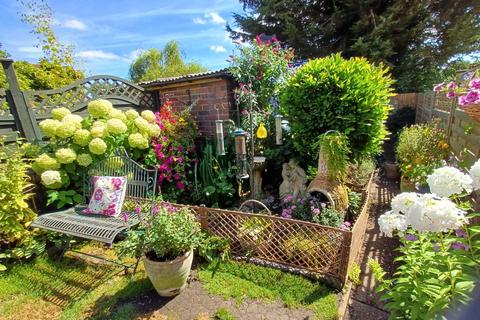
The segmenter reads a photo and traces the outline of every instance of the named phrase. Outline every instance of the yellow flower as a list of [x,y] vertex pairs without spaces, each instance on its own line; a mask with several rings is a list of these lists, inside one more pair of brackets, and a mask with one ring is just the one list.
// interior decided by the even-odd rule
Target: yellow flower
[[258,139],[263,139],[267,138],[267,131],[263,123],[260,123],[260,124],[257,130],[256,135]]

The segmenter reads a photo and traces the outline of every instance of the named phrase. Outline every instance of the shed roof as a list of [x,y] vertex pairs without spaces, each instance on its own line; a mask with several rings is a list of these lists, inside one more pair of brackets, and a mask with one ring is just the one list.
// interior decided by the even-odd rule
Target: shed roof
[[174,77],[160,78],[154,80],[142,82],[138,84],[146,88],[151,87],[160,86],[170,84],[203,79],[214,78],[222,78],[231,77],[230,73],[229,73],[227,68],[209,71],[198,73],[196,73],[179,76]]

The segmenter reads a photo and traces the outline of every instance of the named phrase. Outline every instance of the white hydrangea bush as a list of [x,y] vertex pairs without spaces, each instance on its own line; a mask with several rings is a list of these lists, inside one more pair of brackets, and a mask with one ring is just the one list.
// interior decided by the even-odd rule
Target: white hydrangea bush
[[480,160],[478,160],[469,170],[467,174],[456,168],[447,166],[435,170],[432,174],[428,176],[427,180],[431,193],[426,194],[422,194],[410,192],[402,193],[393,198],[391,202],[392,210],[381,215],[378,220],[380,231],[387,236],[391,237],[395,231],[402,232],[410,228],[421,233],[428,232],[445,232],[458,229],[468,222],[466,215],[467,213],[458,207],[450,198],[469,194],[473,191],[480,190]]
[[[41,177],[42,184],[49,189],[58,189],[62,187],[68,187],[67,183],[77,180],[78,169],[83,169],[104,158],[118,147],[123,147],[132,152],[136,150],[143,153],[151,146],[151,140],[159,137],[161,130],[155,120],[156,116],[151,110],[145,110],[140,113],[132,109],[124,111],[114,108],[109,100],[99,99],[90,102],[87,107],[88,115],[84,117],[74,114],[66,108],[58,108],[51,110],[52,119],[47,119],[40,122],[39,126],[42,132],[51,142],[44,148],[46,152],[37,157],[32,165],[33,170]],[[67,180],[58,178],[67,174],[71,177]]]

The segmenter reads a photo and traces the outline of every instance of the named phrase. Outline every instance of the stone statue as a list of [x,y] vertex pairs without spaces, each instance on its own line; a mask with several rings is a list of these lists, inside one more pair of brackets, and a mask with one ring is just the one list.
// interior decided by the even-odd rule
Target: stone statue
[[305,173],[303,169],[292,159],[287,163],[283,163],[282,175],[283,181],[279,188],[279,195],[281,199],[288,195],[292,195],[294,199],[305,194],[307,178]]

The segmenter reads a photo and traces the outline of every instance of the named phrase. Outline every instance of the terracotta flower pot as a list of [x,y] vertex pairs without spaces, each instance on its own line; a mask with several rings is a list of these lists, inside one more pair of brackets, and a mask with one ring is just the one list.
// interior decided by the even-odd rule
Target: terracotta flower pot
[[400,177],[400,173],[399,166],[394,162],[387,161],[384,163],[384,167],[385,175],[387,178],[387,179],[394,180],[398,180]]
[[151,260],[144,256],[143,259],[144,264],[147,275],[159,295],[164,297],[168,297],[177,295],[185,289],[190,272],[193,259],[193,249],[188,252],[171,261],[160,262]]

